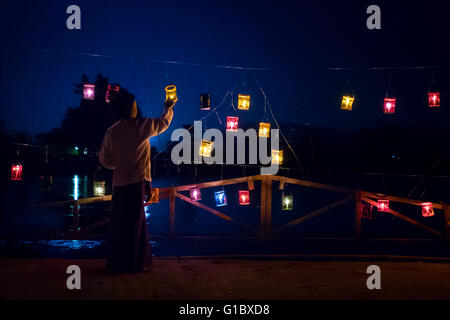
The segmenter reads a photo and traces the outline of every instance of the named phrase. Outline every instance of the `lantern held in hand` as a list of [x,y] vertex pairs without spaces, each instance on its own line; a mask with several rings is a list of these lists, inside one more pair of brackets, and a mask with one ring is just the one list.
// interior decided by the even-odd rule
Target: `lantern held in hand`
[[349,111],[353,110],[352,109],[353,103],[355,99],[354,97],[347,96],[343,96],[341,105],[341,109]]
[[191,200],[196,201],[202,200],[201,199],[201,192],[199,188],[194,188],[190,190],[190,196]]
[[227,205],[227,200],[226,196],[225,191],[221,190],[223,191],[219,191],[215,192],[215,198],[216,206],[218,207]]
[[202,140],[199,151],[199,155],[206,157],[210,157],[212,152],[213,144],[213,142],[212,141]]
[[389,210],[389,200],[379,200],[377,201],[378,207],[378,211],[381,212],[388,212]]
[[18,163],[11,166],[11,180],[15,180],[17,181],[22,180],[22,178],[23,166],[19,163]]
[[200,109],[203,110],[210,110],[211,106],[211,103],[210,94],[205,93],[200,95]]
[[175,102],[178,100],[177,95],[176,86],[174,85],[169,85],[165,87],[166,97],[165,101],[171,100],[171,101]]
[[84,84],[83,87],[83,99],[88,100],[94,100],[95,94],[95,84]]
[[259,127],[259,129],[258,136],[261,137],[267,138],[270,137],[270,123],[268,123],[260,122]]
[[421,204],[422,210],[422,216],[425,217],[429,217],[434,216],[434,212],[433,207],[431,202],[425,202]]
[[238,109],[244,110],[248,110],[250,106],[250,95],[245,95],[239,94],[238,97]]
[[250,200],[249,191],[247,190],[239,190],[239,204],[242,205],[248,205],[250,204]]
[[440,93],[438,92],[429,92],[428,95],[428,103],[429,107],[440,107]]
[[391,114],[395,113],[396,99],[397,98],[386,98],[384,99],[384,103],[383,112],[386,114]]
[[238,128],[238,122],[239,118],[237,117],[227,116],[227,120],[226,131],[235,132],[237,132]]

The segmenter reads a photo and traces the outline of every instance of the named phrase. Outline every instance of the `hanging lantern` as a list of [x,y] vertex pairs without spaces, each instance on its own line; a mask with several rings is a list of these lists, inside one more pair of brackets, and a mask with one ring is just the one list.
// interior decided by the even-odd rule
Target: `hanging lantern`
[[259,122],[259,130],[258,135],[259,137],[263,137],[268,138],[270,135],[270,123]]
[[440,107],[440,93],[438,92],[429,92],[428,95],[428,103],[429,107]]
[[211,106],[210,94],[205,93],[200,95],[200,109],[203,110],[210,110]]
[[17,181],[22,180],[22,178],[23,166],[19,163],[15,164],[14,163],[11,167],[11,180],[15,180]]
[[95,179],[93,184],[94,188],[94,196],[105,196],[105,181],[95,181]]
[[355,99],[354,95],[353,97],[347,96],[343,96],[341,105],[341,109],[349,111],[353,110],[352,109],[353,103]]
[[242,205],[249,205],[250,203],[250,198],[249,191],[247,190],[239,190],[239,204]]
[[120,89],[120,86],[118,85],[112,85],[108,84],[108,86],[105,99],[106,103],[110,103],[111,102],[111,98],[115,96],[114,95],[118,93]]
[[362,211],[361,216],[362,218],[371,219],[373,218],[373,205],[366,204],[362,204],[361,209]]
[[388,212],[389,210],[389,200],[379,200],[377,201],[378,207],[378,211],[381,212]]
[[166,100],[164,101],[172,100],[170,101],[176,102],[178,100],[177,95],[176,86],[174,85],[169,85],[165,87],[166,96]]
[[282,164],[283,162],[283,151],[281,150],[273,150],[271,151],[272,159],[272,163],[275,164]]
[[429,217],[434,216],[434,212],[433,207],[431,202],[425,202],[421,204],[422,210],[422,216],[425,217]]
[[227,122],[226,131],[237,132],[238,126],[238,122],[239,118],[237,117],[227,116]]
[[391,114],[395,113],[396,99],[397,98],[385,98],[384,101],[384,105],[383,110],[385,114]]
[[202,200],[201,199],[201,192],[199,188],[195,188],[190,190],[190,196],[191,200],[196,201]]
[[225,191],[221,190],[223,191],[216,191],[215,194],[215,198],[216,206],[218,207],[227,205],[227,200],[226,196]]
[[238,109],[244,110],[248,110],[250,106],[250,95],[245,95],[239,94],[238,97]]
[[206,157],[210,157],[212,152],[213,143],[212,141],[202,140],[199,151],[199,155]]
[[83,87],[83,99],[88,100],[94,100],[95,94],[95,84],[84,84]]
[[290,195],[285,195],[283,192],[282,199],[282,209],[283,211],[288,210],[293,210],[293,196],[289,194]]

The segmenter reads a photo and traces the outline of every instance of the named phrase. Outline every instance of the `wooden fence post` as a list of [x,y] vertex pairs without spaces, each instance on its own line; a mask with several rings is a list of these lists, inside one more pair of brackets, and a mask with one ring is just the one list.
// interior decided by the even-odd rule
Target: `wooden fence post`
[[260,230],[261,236],[263,240],[267,240],[271,238],[272,228],[271,224],[272,196],[272,192],[271,188],[272,184],[272,180],[270,176],[264,176],[261,180],[261,198],[260,221]]
[[359,239],[361,234],[361,217],[362,213],[361,206],[362,196],[360,191],[357,191],[355,195],[355,225],[354,232],[355,230],[355,235],[354,235],[356,239]]
[[175,188],[170,188],[169,191],[169,234],[170,238],[173,238],[175,235]]
[[266,177],[262,177],[261,182],[261,193],[260,202],[261,200],[260,207],[260,231],[261,239],[264,240],[266,236],[266,206],[265,202],[267,191]]

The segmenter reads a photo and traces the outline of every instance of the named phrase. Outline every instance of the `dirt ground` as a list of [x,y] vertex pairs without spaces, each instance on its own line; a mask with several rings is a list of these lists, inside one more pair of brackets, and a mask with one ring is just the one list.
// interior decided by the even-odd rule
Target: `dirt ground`
[[[416,262],[400,262],[306,261],[230,259],[177,259],[155,258],[152,272],[135,275],[111,275],[104,272],[105,260],[95,259],[72,260],[66,259],[0,259],[0,299],[198,299],[227,300],[236,299],[280,299],[284,300],[311,299],[450,299],[450,263]],[[81,267],[81,290],[68,290],[66,286],[66,268],[73,264]],[[381,271],[381,290],[367,290],[366,280],[369,276],[366,272],[367,267],[372,264],[380,265]]]

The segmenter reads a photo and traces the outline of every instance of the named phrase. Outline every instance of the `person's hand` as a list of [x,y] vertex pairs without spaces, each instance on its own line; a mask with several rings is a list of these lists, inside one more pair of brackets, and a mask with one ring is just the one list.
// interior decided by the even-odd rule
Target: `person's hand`
[[170,109],[168,108],[173,108],[176,102],[176,101],[168,99],[168,100],[165,101],[165,108]]

